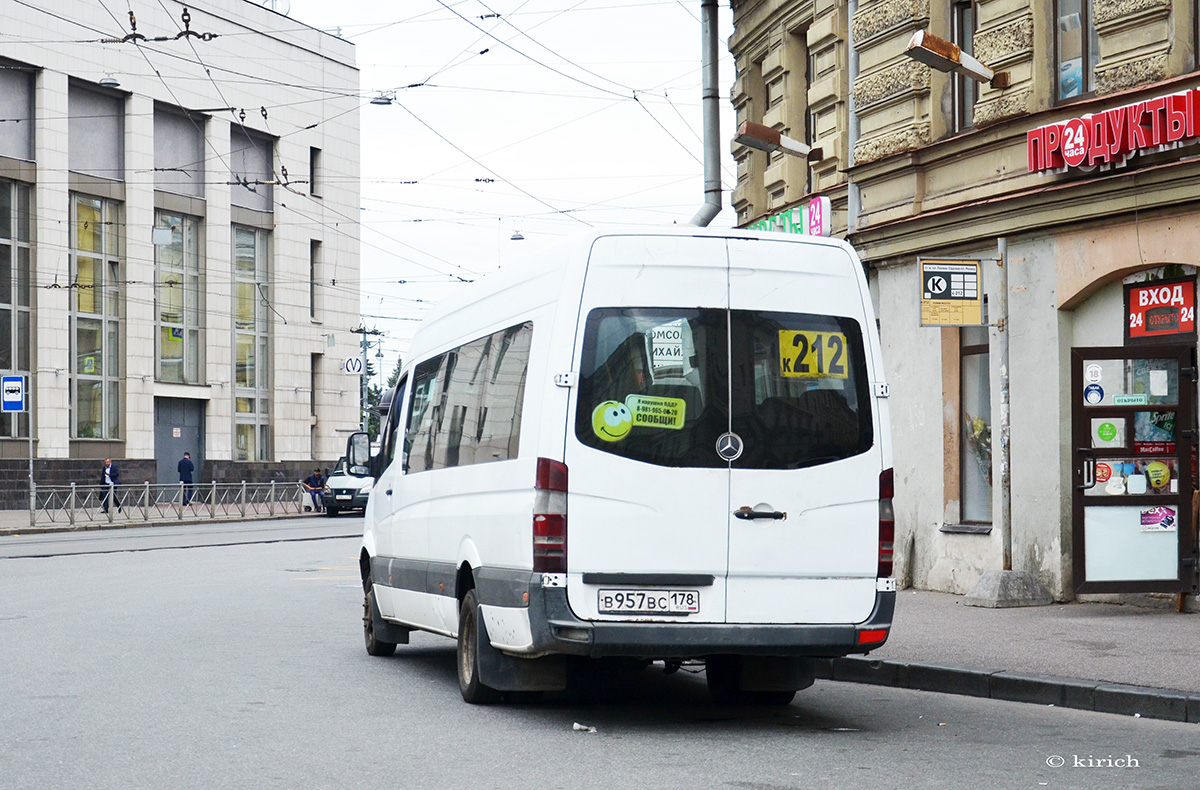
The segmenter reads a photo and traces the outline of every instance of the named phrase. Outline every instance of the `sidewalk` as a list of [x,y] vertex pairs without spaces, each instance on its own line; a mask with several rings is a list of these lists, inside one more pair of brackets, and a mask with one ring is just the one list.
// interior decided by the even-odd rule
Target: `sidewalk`
[[867,656],[834,660],[821,667],[824,678],[961,694],[1200,723],[1200,614],[1100,603],[1069,603],[1040,607],[995,609],[964,606],[959,595],[902,589],[898,594],[894,627],[886,645]]
[[[174,511],[174,507],[168,506],[165,513],[151,513],[149,519],[145,519],[136,506],[125,507],[121,512],[114,512],[111,524],[106,514],[98,511],[92,514],[92,519],[79,518],[73,526],[63,514],[61,521],[40,524],[30,527],[29,510],[0,510],[0,537],[11,535],[31,535],[51,533],[175,525],[194,522],[207,523],[242,519],[235,506],[223,505],[217,507],[226,509],[226,515],[219,514],[216,518],[189,516],[189,511],[185,509],[182,520]],[[324,514],[308,512],[280,512],[272,515],[258,512],[247,512],[245,520],[264,520],[307,517]],[[207,506],[198,504],[194,506],[207,513]]]

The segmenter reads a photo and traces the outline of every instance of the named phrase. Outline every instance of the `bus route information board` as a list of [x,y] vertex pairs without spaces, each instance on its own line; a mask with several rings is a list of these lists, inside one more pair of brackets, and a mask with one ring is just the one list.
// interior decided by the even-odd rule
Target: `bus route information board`
[[922,259],[919,262],[921,281],[921,326],[966,326],[983,324],[983,294],[981,272],[981,262],[977,260]]

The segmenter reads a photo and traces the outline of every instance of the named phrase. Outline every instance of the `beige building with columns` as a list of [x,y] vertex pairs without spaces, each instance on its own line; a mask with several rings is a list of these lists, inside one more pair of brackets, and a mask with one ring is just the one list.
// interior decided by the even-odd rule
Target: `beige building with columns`
[[31,430],[36,481],[97,483],[101,459],[112,456],[123,468],[122,482],[178,482],[174,466],[185,450],[193,455],[201,481],[295,480],[316,461],[330,466],[359,420],[359,383],[341,372],[342,360],[358,355],[359,292],[358,196],[358,76],[353,45],[245,0],[167,1],[110,14],[102,4],[73,0],[45,7],[6,5],[0,51],[0,242],[0,370],[26,380],[33,412],[0,416],[0,473],[17,499],[23,495]]
[[[1060,600],[1080,595],[1123,595],[1168,602],[1195,601],[1197,578],[1194,494],[1197,489],[1195,275],[1200,257],[1200,5],[1196,0],[874,0],[869,2],[734,0],[733,52],[738,70],[731,97],[740,119],[765,123],[820,150],[805,161],[733,146],[739,169],[734,201],[740,224],[796,231],[811,197],[830,197],[835,235],[848,237],[864,258],[875,297],[890,379],[896,462],[897,573],[918,587],[966,594],[986,571],[1002,568],[1002,477],[1010,473],[1012,569],[1032,572]],[[985,325],[940,327],[922,307],[930,298],[929,260],[978,261]],[[917,29],[951,40],[999,75],[989,84],[935,71],[904,54]],[[1007,371],[1011,464],[1001,468],[1002,382]],[[1001,293],[1000,238],[1007,242],[1007,293]],[[1001,371],[1000,332],[1007,334],[1009,365]]]

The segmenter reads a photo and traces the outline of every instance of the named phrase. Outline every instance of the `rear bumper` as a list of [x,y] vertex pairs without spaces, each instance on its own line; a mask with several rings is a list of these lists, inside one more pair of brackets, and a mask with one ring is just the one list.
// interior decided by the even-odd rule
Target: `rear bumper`
[[[892,623],[896,596],[895,591],[878,591],[873,612],[864,622],[855,624],[743,624],[671,622],[641,623],[579,620],[570,610],[565,589],[530,585],[530,619],[536,653],[560,653],[593,657],[631,657],[657,659],[688,659],[717,654],[832,657],[866,653],[884,645]],[[859,643],[859,634],[864,631],[885,632],[867,643]]]

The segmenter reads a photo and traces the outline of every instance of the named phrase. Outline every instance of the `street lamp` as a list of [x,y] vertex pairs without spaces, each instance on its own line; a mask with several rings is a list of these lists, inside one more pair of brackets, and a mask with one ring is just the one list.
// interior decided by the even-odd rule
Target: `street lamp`
[[745,121],[739,127],[733,142],[755,149],[771,153],[778,151],[808,159],[822,159],[822,149],[814,149],[807,145],[784,135],[772,128],[755,122]]
[[924,30],[918,30],[911,37],[904,54],[939,71],[956,73],[978,82],[987,82],[994,88],[1007,88],[1010,84],[1010,72],[996,73],[969,54],[962,51],[958,45],[936,36]]

